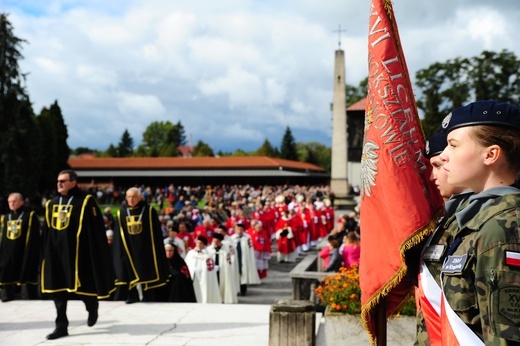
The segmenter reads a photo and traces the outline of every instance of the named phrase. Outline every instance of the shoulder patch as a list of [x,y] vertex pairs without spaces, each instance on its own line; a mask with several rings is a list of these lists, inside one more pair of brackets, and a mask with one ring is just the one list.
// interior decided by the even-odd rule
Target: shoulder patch
[[506,265],[514,267],[520,267],[520,252],[506,251],[505,255],[505,259]]
[[499,313],[506,318],[512,322],[517,325],[520,323],[520,287],[507,287],[499,290]]

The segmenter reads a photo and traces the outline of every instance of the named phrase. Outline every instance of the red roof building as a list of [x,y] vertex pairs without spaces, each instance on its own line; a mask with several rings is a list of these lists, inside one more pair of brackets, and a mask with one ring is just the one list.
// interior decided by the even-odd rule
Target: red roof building
[[98,158],[71,158],[68,162],[72,169],[76,171],[81,183],[89,182],[93,184],[102,184],[110,182],[117,186],[128,186],[138,184],[145,184],[160,185],[173,183],[179,185],[192,185],[211,184],[215,185],[232,184],[277,185],[283,184],[302,185],[329,184],[330,174],[323,169],[313,164],[275,158],[258,157],[186,157]]

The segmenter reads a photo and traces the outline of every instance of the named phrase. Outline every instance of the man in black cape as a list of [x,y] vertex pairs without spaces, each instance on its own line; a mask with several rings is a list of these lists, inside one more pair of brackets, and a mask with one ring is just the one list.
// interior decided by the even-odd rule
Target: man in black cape
[[35,212],[24,206],[24,201],[23,196],[19,193],[11,193],[8,198],[9,209],[9,213],[3,217],[2,223],[0,226],[3,230],[2,239],[0,243],[0,285],[2,288],[2,302],[6,302],[15,299],[15,286],[25,285],[28,299],[38,299],[38,272],[40,261],[40,223]]
[[129,188],[126,193],[127,205],[121,207],[115,220],[113,243],[113,252],[114,266],[117,278],[116,283],[119,287],[117,300],[126,299],[127,304],[139,301],[136,285],[141,284],[143,291],[143,301],[151,302],[156,300],[155,289],[166,285],[169,277],[169,272],[164,253],[161,225],[156,210],[145,202],[142,198],[140,190],[136,188]]
[[41,270],[41,289],[43,294],[51,294],[57,309],[56,328],[51,334],[47,335],[47,339],[56,339],[68,335],[68,322],[66,311],[69,294],[73,294],[83,300],[89,314],[87,322],[88,326],[93,326],[98,318],[98,299],[108,298],[110,293],[115,290],[113,268],[110,264],[109,252],[102,214],[94,197],[81,191],[77,185],[77,174],[69,169],[59,173],[57,181],[57,190],[59,195],[48,201],[45,207],[45,217],[43,225],[43,258]]

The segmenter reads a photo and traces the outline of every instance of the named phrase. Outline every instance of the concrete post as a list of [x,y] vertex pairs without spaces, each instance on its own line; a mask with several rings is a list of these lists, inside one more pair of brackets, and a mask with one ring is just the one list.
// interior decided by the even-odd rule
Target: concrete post
[[270,314],[269,337],[269,346],[316,346],[316,337],[315,332],[316,320],[315,305],[308,301],[288,300],[278,300],[271,308]]
[[336,198],[335,206],[343,204],[349,199],[348,172],[347,168],[348,156],[347,127],[346,108],[346,100],[345,63],[344,50],[338,49],[335,53],[335,62],[333,86],[333,101],[332,108],[333,112],[332,129],[332,143],[331,182],[331,191],[335,194]]

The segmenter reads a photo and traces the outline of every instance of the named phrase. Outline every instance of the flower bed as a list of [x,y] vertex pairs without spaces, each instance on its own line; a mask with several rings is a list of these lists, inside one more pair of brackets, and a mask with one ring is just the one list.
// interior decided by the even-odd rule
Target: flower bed
[[[322,284],[315,289],[316,294],[323,305],[329,308],[330,312],[335,312],[349,314],[359,314],[361,311],[361,290],[359,284],[359,271],[357,266],[353,266],[349,268],[342,267],[339,272],[333,275],[323,278]],[[413,293],[403,302],[401,308],[394,314],[401,315],[415,316],[415,299]]]

